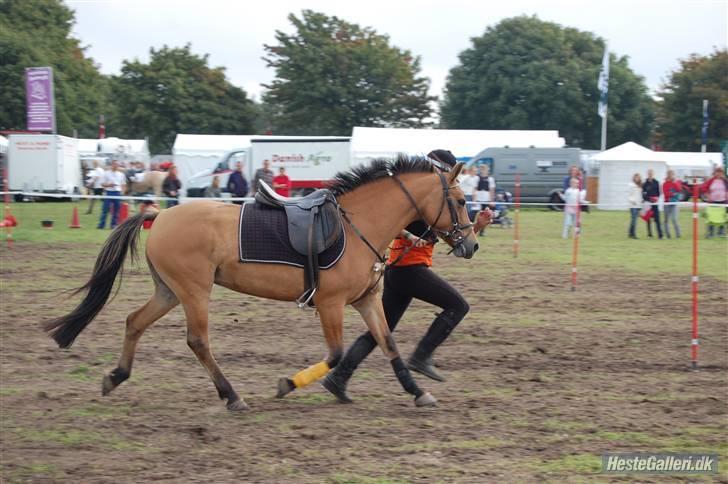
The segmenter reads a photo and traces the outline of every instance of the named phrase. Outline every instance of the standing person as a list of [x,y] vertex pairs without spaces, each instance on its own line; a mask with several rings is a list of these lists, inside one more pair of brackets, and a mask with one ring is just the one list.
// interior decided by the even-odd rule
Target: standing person
[[679,206],[678,204],[681,200],[683,188],[680,180],[676,178],[673,170],[668,170],[665,181],[663,182],[664,208],[664,224],[665,234],[668,239],[671,239],[670,226],[672,220],[676,238],[681,238],[681,232],[678,218],[679,216]]
[[167,176],[164,180],[162,186],[162,190],[165,196],[169,198],[173,198],[175,200],[167,200],[166,208],[170,208],[179,204],[178,197],[179,199],[179,192],[182,186],[177,174],[177,167],[173,164],[168,170]]
[[263,167],[256,170],[254,177],[252,191],[254,195],[257,191],[258,183],[259,180],[263,180],[263,181],[270,186],[273,182],[274,173],[270,168],[270,161],[267,159],[263,161]]
[[637,239],[636,232],[636,227],[637,221],[642,205],[643,198],[642,195],[642,181],[639,173],[635,173],[633,176],[632,181],[629,185],[628,201],[630,213],[629,238],[633,239]]
[[274,188],[275,192],[280,195],[286,197],[290,197],[290,194],[292,186],[292,182],[286,174],[285,167],[279,167],[279,174],[273,178],[272,183],[273,183],[272,188]]
[[[494,208],[495,194],[496,187],[494,178],[489,175],[490,166],[486,164],[481,164],[479,170],[478,180],[473,193],[473,200],[477,202],[485,202],[485,203],[475,205],[473,210],[480,210],[484,208],[486,203],[492,208]],[[484,235],[485,226],[479,232],[480,237]]]
[[211,198],[222,198],[222,191],[220,187],[220,183],[219,176],[214,176],[211,181],[211,185],[206,188],[204,193],[204,197]]
[[[126,176],[124,172],[120,170],[118,161],[113,160],[111,164],[111,169],[105,172],[102,185],[106,192],[106,196],[111,197],[120,197],[126,188]],[[97,229],[105,229],[107,216],[110,208],[112,212],[111,217],[111,229],[115,228],[118,222],[118,218],[121,205],[121,200],[117,198],[115,199],[105,198],[103,203],[101,217]]]
[[[643,184],[643,200],[650,203],[652,212],[652,218],[654,218],[658,234],[659,239],[663,238],[662,230],[659,212],[660,184],[654,177],[654,173],[653,169],[648,169],[647,173],[647,177]],[[647,219],[648,231],[648,237],[653,238],[651,219]]]
[[[701,194],[704,193],[707,195],[708,202],[712,204],[728,204],[728,180],[726,177],[723,167],[717,166],[714,171],[713,176],[700,186],[699,190]],[[714,225],[709,223],[707,226],[707,238],[712,238],[714,235]],[[725,235],[725,225],[720,225],[718,232],[719,237]]]
[[570,179],[570,186],[564,193],[564,222],[562,236],[564,239],[568,238],[570,228],[573,227],[577,230],[576,224],[577,214],[581,208],[582,204],[586,203],[585,196],[585,191],[579,189],[580,180],[575,177]]
[[[88,186],[92,195],[97,196],[103,195],[104,190],[102,186],[105,171],[103,167],[101,167],[98,160],[94,160],[93,163],[94,168],[89,172],[88,179]],[[89,201],[89,205],[86,214],[92,214],[93,207],[95,202],[95,198],[91,198]]]
[[[235,170],[229,177],[227,185],[227,191],[231,193],[234,198],[242,198],[247,196],[249,189],[247,180],[242,172],[242,163],[237,161]],[[235,204],[242,205],[243,201],[234,201]]]
[[[464,193],[467,202],[473,202],[473,196],[477,188],[478,178],[475,167],[472,166],[464,170],[459,180],[460,188]],[[477,212],[474,208],[474,204],[468,204],[468,214],[471,219],[472,220]]]
[[571,165],[569,168],[568,175],[564,178],[563,183],[563,190],[564,194],[570,187],[572,177],[573,178],[577,178],[580,184],[579,186],[583,186],[581,178],[581,174],[578,167],[575,165]]
[[[438,238],[431,233],[427,233],[427,224],[420,220],[409,225],[394,241],[389,256],[388,265],[384,273],[384,286],[382,300],[388,326],[392,332],[413,300],[418,299],[442,308],[442,312],[438,314],[406,364],[410,370],[416,371],[430,378],[440,381],[446,380],[434,370],[432,355],[469,311],[469,305],[456,289],[430,269],[432,262],[433,247]],[[357,367],[377,346],[373,336],[368,332],[361,335],[348,349],[338,364],[331,370],[321,384],[344,404],[352,401],[346,393],[347,384]],[[474,231],[479,230],[490,223],[491,212],[487,210],[479,213]],[[441,155],[438,160],[452,166],[457,162],[454,156],[444,159]]]

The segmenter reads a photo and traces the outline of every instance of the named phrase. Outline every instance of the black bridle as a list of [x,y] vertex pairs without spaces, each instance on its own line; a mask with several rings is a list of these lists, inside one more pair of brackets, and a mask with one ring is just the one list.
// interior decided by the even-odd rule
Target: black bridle
[[[443,193],[442,202],[438,214],[433,223],[428,224],[426,231],[420,238],[424,238],[428,233],[433,232],[438,236],[450,242],[452,246],[452,250],[464,243],[465,239],[464,231],[472,227],[474,223],[461,224],[459,218],[455,204],[449,192],[452,187],[448,185],[446,177],[442,173],[438,173],[441,182]],[[414,208],[420,220],[427,222],[424,216],[417,205],[414,199],[401,180],[395,175],[389,174],[399,185]],[[446,204],[450,213],[451,219],[451,223],[450,230],[442,230],[435,228],[441,217]]]

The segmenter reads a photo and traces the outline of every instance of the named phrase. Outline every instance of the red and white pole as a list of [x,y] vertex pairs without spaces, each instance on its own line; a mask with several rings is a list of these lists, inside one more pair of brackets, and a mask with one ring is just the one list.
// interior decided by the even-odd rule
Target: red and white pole
[[520,174],[515,174],[515,224],[514,231],[513,248],[514,258],[518,257],[520,241],[520,227],[519,223],[520,209],[520,193],[521,191]]
[[692,271],[692,339],[691,344],[692,348],[691,355],[692,369],[697,369],[698,359],[698,348],[699,344],[698,331],[698,284],[699,280],[698,271],[698,207],[699,189],[697,179],[694,179],[693,194],[693,248]]
[[[571,287],[571,291],[575,291],[577,283],[577,270],[578,252],[581,227],[581,202],[582,180],[581,176],[578,178],[579,182],[579,186],[576,204],[576,210],[575,223],[573,247],[572,260]],[[563,210],[567,210],[567,205],[565,205]]]
[[14,223],[12,222],[14,219],[11,214],[10,203],[9,182],[7,160],[3,170],[3,187],[5,192],[4,197],[4,205],[3,224],[6,236],[6,241],[8,249],[12,249],[13,243],[12,232]]

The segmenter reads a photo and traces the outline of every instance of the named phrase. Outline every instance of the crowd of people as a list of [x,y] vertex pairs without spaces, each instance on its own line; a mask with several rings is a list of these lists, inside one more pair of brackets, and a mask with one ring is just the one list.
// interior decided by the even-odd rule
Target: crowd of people
[[[654,171],[649,169],[644,181],[639,173],[635,173],[629,186],[628,201],[630,212],[630,222],[628,232],[628,238],[637,239],[637,223],[640,218],[646,222],[648,238],[653,238],[653,222],[659,239],[676,237],[681,238],[681,230],[679,222],[679,208],[680,202],[688,200],[691,196],[691,190],[687,183],[678,179],[673,170],[668,170],[665,179],[661,184],[654,176]],[[698,193],[710,204],[726,205],[728,201],[728,183],[723,167],[717,167],[712,176],[698,187]],[[716,224],[708,223],[706,237],[711,238],[715,236]],[[726,229],[725,224],[718,224],[718,236],[726,236]],[[659,202],[661,194],[663,198],[663,215],[661,219]]]

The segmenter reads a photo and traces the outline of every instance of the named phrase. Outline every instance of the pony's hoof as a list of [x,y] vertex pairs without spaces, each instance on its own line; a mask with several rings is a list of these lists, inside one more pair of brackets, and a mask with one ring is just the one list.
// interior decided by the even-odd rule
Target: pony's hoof
[[248,406],[244,400],[241,399],[231,403],[228,403],[226,406],[229,411],[245,411],[249,410],[250,407]]
[[110,376],[111,375],[105,375],[102,380],[102,396],[105,396],[109,394],[116,386],[113,382]]
[[278,383],[277,388],[276,398],[282,398],[295,389],[295,386],[291,384],[290,380],[284,377],[279,379]]
[[433,407],[437,405],[437,401],[435,397],[434,397],[428,392],[415,399],[415,403],[416,407]]

